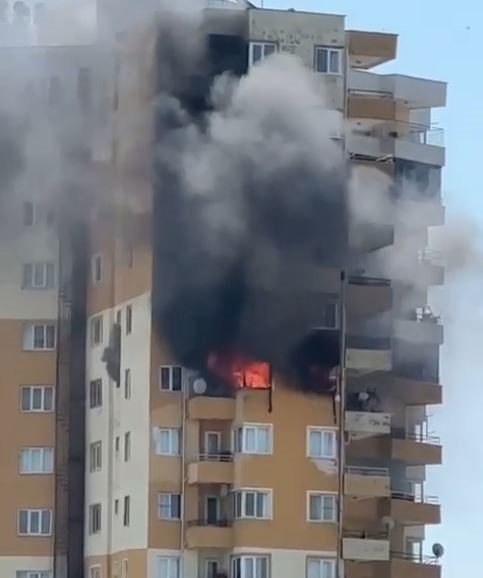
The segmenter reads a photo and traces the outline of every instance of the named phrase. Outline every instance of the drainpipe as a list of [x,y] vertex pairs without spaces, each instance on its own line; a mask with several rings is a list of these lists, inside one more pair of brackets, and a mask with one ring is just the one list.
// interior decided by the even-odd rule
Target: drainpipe
[[181,554],[180,563],[180,576],[185,576],[184,567],[185,569],[185,543],[186,523],[185,519],[186,511],[185,505],[186,501],[185,491],[186,487],[186,432],[186,414],[188,395],[188,385],[187,380],[183,378],[182,383],[182,428],[181,435],[182,439],[181,450],[181,506],[180,545]]

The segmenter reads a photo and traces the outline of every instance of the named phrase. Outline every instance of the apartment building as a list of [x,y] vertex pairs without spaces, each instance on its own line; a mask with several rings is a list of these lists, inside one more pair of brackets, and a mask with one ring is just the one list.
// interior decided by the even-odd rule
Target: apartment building
[[[218,388],[175,360],[153,322],[156,264],[152,233],[156,209],[149,181],[137,165],[147,143],[137,141],[149,118],[145,86],[133,80],[133,69],[143,77],[143,41],[121,46],[113,92],[109,84],[113,61],[92,50],[51,49],[43,80],[46,109],[60,79],[69,104],[85,110],[85,70],[91,71],[92,99],[80,145],[92,149],[88,156],[69,150],[82,174],[93,171],[97,194],[86,202],[81,190],[60,206],[53,190],[55,219],[50,213],[53,202],[43,194],[38,201],[26,187],[2,205],[1,291],[6,291],[1,318],[6,372],[2,372],[5,452],[2,464],[3,538],[0,544],[0,568],[5,578],[130,578],[336,578],[402,578],[410,574],[422,578],[440,578],[439,549],[424,544],[425,526],[440,522],[440,505],[425,490],[426,466],[441,464],[441,446],[429,428],[428,407],[443,401],[438,369],[443,327],[427,306],[429,287],[443,283],[444,271],[438,257],[427,250],[428,228],[445,222],[440,189],[444,153],[439,132],[431,125],[431,108],[445,106],[446,90],[444,83],[394,74],[378,74],[373,68],[396,58],[396,35],[346,30],[344,16],[256,8],[248,3],[211,2],[204,15],[207,34],[236,53],[230,66],[240,75],[276,51],[296,54],[321,82],[335,115],[349,125],[340,142],[354,167],[380,172],[390,183],[397,216],[364,237],[365,251],[352,271],[329,269],[321,276],[320,299],[328,313],[322,331],[341,339],[343,356],[338,378],[339,396],[306,394],[289,387],[276,373],[262,387]],[[97,121],[114,118],[111,153],[90,136]],[[123,210],[135,191],[135,210]],[[71,215],[89,215],[88,227]],[[407,271],[418,271],[416,288]],[[387,271],[386,262],[402,263]],[[58,57],[58,74],[51,72]]]

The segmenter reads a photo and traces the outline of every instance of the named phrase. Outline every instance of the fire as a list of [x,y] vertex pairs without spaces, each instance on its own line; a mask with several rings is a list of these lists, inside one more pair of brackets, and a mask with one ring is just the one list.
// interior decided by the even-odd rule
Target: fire
[[209,355],[207,362],[208,369],[225,380],[235,388],[268,389],[271,385],[271,376],[270,365],[265,362],[255,361],[236,352],[226,352],[222,353],[214,352]]

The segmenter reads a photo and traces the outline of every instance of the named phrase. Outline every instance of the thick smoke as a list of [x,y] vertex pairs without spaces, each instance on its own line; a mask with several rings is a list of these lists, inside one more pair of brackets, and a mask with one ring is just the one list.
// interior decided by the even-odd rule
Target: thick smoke
[[[155,199],[155,270],[154,307],[160,333],[165,337],[180,363],[202,369],[210,352],[235,350],[256,359],[270,362],[279,368],[307,333],[324,322],[323,267],[340,267],[347,258],[347,222],[345,196],[345,172],[341,148],[331,138],[334,128],[315,79],[294,57],[277,55],[254,67],[241,80],[225,75],[213,78],[209,52],[179,50],[179,38],[187,38],[187,20],[162,19],[157,52],[158,90],[156,102]],[[337,342],[328,338],[328,347],[320,348],[320,363],[337,364]],[[192,29],[191,38],[201,38]]]

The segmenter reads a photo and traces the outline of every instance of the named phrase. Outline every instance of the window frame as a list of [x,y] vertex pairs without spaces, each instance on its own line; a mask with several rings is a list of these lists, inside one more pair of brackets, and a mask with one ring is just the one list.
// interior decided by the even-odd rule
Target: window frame
[[[47,322],[35,321],[33,322],[27,322],[24,326],[22,339],[23,351],[38,352],[55,351],[57,339],[57,326],[55,322]],[[44,347],[35,347],[35,333],[38,328],[43,328],[43,339]],[[53,328],[53,342],[51,346],[47,346],[48,340],[48,334],[49,328]]]
[[[55,464],[54,447],[23,447],[20,449],[19,460],[19,464],[18,469],[19,475],[45,475],[54,474]],[[42,465],[42,469],[38,470],[35,470],[31,468],[27,470],[23,470],[23,456],[24,452],[29,452],[30,461],[32,461],[32,456],[33,452],[40,452],[40,461]],[[45,470],[43,468],[44,463],[46,460],[45,456],[48,451],[50,454],[50,468]]]
[[[333,76],[342,76],[344,72],[344,47],[337,46],[316,45],[314,48],[314,69],[315,73]],[[327,51],[327,71],[323,71],[318,69],[318,55],[319,51]],[[334,52],[338,57],[338,69],[336,72],[331,69],[331,56]]]
[[[221,560],[216,558],[206,558],[204,561],[204,578],[216,578],[220,571],[221,564]],[[216,573],[210,572],[210,564],[216,564]]]
[[132,373],[130,368],[125,368],[124,373],[124,399],[126,400],[130,400],[132,396],[132,389],[131,385]]
[[[309,491],[307,491],[306,514],[306,520],[308,523],[323,524],[337,524],[337,511],[338,507],[337,500],[337,492],[327,492],[312,490]],[[310,506],[312,497],[317,497],[321,498],[322,502],[321,506],[322,518],[320,519],[311,519],[311,513]],[[323,514],[324,510],[323,503],[324,498],[331,498],[333,502],[333,515],[331,519],[324,519]]]
[[[22,290],[32,290],[34,291],[54,289],[56,285],[55,280],[56,270],[54,262],[32,262],[28,263],[24,263],[22,270]],[[36,283],[38,268],[42,268],[40,277],[42,277],[42,283]],[[31,282],[26,282],[28,277]]]
[[[319,562],[319,568],[321,568],[321,573],[319,574],[320,578],[332,578],[336,578],[336,557],[328,557],[306,556],[306,578],[309,578],[309,564],[312,562]],[[322,564],[325,562],[330,562],[331,566],[331,575],[328,577],[323,576]]]
[[89,448],[89,472],[92,473],[98,472],[102,470],[102,440],[98,440],[90,443]]
[[[17,536],[28,536],[45,537],[52,536],[53,526],[53,513],[52,509],[46,508],[19,508],[17,511]],[[39,532],[32,532],[30,528],[31,524],[31,518],[33,513],[37,513],[39,516]],[[46,533],[42,532],[42,513],[49,512],[49,531]],[[27,532],[21,532],[20,525],[20,518],[22,512],[27,512],[27,524],[28,528],[29,528]]]
[[123,459],[125,463],[130,462],[131,460],[132,451],[131,442],[131,432],[129,431],[130,432],[125,432],[124,437]]
[[[234,519],[239,520],[273,520],[273,490],[269,488],[240,488],[233,491],[234,507],[233,509]],[[257,497],[259,494],[265,496],[265,515],[259,516],[256,511],[257,509]],[[254,494],[254,507],[255,515],[249,515],[246,513],[247,501],[247,494]],[[238,513],[238,495],[241,495],[240,502],[240,516]]]
[[102,576],[101,570],[101,566],[99,565],[89,566],[89,578],[101,578]]
[[52,572],[49,570],[16,570],[15,578],[52,578]]
[[[156,428],[156,436],[155,445],[156,455],[163,456],[179,457],[181,453],[182,436],[180,428]],[[162,432],[169,432],[170,438],[169,443],[171,452],[161,452],[161,436]],[[177,451],[175,452],[171,451],[176,444],[173,443],[174,436],[174,432],[176,432],[177,440]]]
[[102,503],[89,504],[88,517],[88,531],[89,535],[96,535],[102,532]]
[[[243,554],[238,554],[231,557],[230,562],[230,574],[231,578],[236,578],[237,573],[236,570],[236,564],[239,559],[240,563],[240,578],[247,578],[247,573],[245,568],[246,564],[245,562],[248,558],[253,561],[253,578],[271,578],[271,558],[269,554],[253,554],[245,553]],[[266,560],[266,575],[258,576],[257,567],[257,563],[255,562],[259,559],[263,559]]]
[[102,345],[104,338],[104,328],[103,323],[104,319],[102,314],[99,314],[91,317],[89,324],[89,329],[90,343],[91,347],[96,347]]
[[[157,497],[157,519],[165,521],[180,521],[181,517],[182,502],[181,501],[181,494],[174,492],[158,492]],[[167,505],[161,503],[163,498],[169,498],[169,504]],[[169,509],[169,515],[162,515],[162,509]],[[178,503],[176,505],[176,499]]]
[[103,404],[103,382],[102,378],[97,378],[89,381],[89,409],[102,408]]
[[[156,556],[156,576],[159,578],[171,578],[173,573],[171,567],[172,563],[175,563],[176,570],[175,571],[175,578],[181,578],[180,573],[181,565],[180,560],[180,556],[172,555],[165,555],[161,556]],[[161,576],[159,565],[160,561],[164,561],[168,562],[168,574],[165,576]]]
[[[159,388],[161,392],[166,393],[177,393],[182,392],[183,388],[184,376],[184,369],[182,366],[176,365],[163,364],[159,366],[158,373]],[[176,369],[180,371],[180,382],[179,389],[174,388],[175,381],[175,377],[174,373]],[[163,388],[163,370],[168,370],[169,374],[168,381],[168,388]]]
[[[23,413],[53,413],[55,409],[55,395],[54,386],[48,385],[39,385],[34,384],[30,385],[20,385],[20,411]],[[41,389],[41,409],[34,409],[34,390],[38,390]],[[30,409],[23,409],[23,392],[28,389],[30,390],[29,395],[29,403]],[[51,409],[45,409],[46,390],[51,389]]]
[[[232,453],[254,455],[273,455],[273,424],[247,422],[234,427],[232,431]],[[247,444],[246,439],[247,435],[247,431],[252,429],[255,430],[255,447],[258,446],[258,432],[262,429],[268,431],[268,446],[266,451],[262,451],[257,447],[252,451],[246,450]],[[241,447],[239,447],[238,437],[241,429]]]
[[103,257],[102,253],[97,253],[91,256],[91,281],[93,285],[98,285],[102,283],[103,273]]
[[126,321],[125,334],[128,335],[132,334],[133,330],[133,308],[132,304],[130,304],[126,306]]
[[[249,67],[253,66],[266,59],[267,57],[277,53],[279,46],[277,42],[265,41],[250,41],[249,46]],[[255,47],[262,47],[262,55],[258,60],[254,61],[254,51]],[[266,47],[269,46],[275,48],[270,54],[266,55]]]
[[[306,433],[306,457],[310,459],[326,460],[331,461],[337,461],[338,457],[338,444],[337,429],[329,427],[321,426],[307,426]],[[311,448],[310,439],[312,433],[319,433],[323,436],[324,433],[330,433],[333,437],[333,446],[334,450],[331,455],[324,455],[316,456],[311,454]]]
[[123,526],[125,527],[129,527],[130,525],[130,506],[131,504],[130,499],[130,495],[126,495],[125,497],[124,495],[123,506]]

